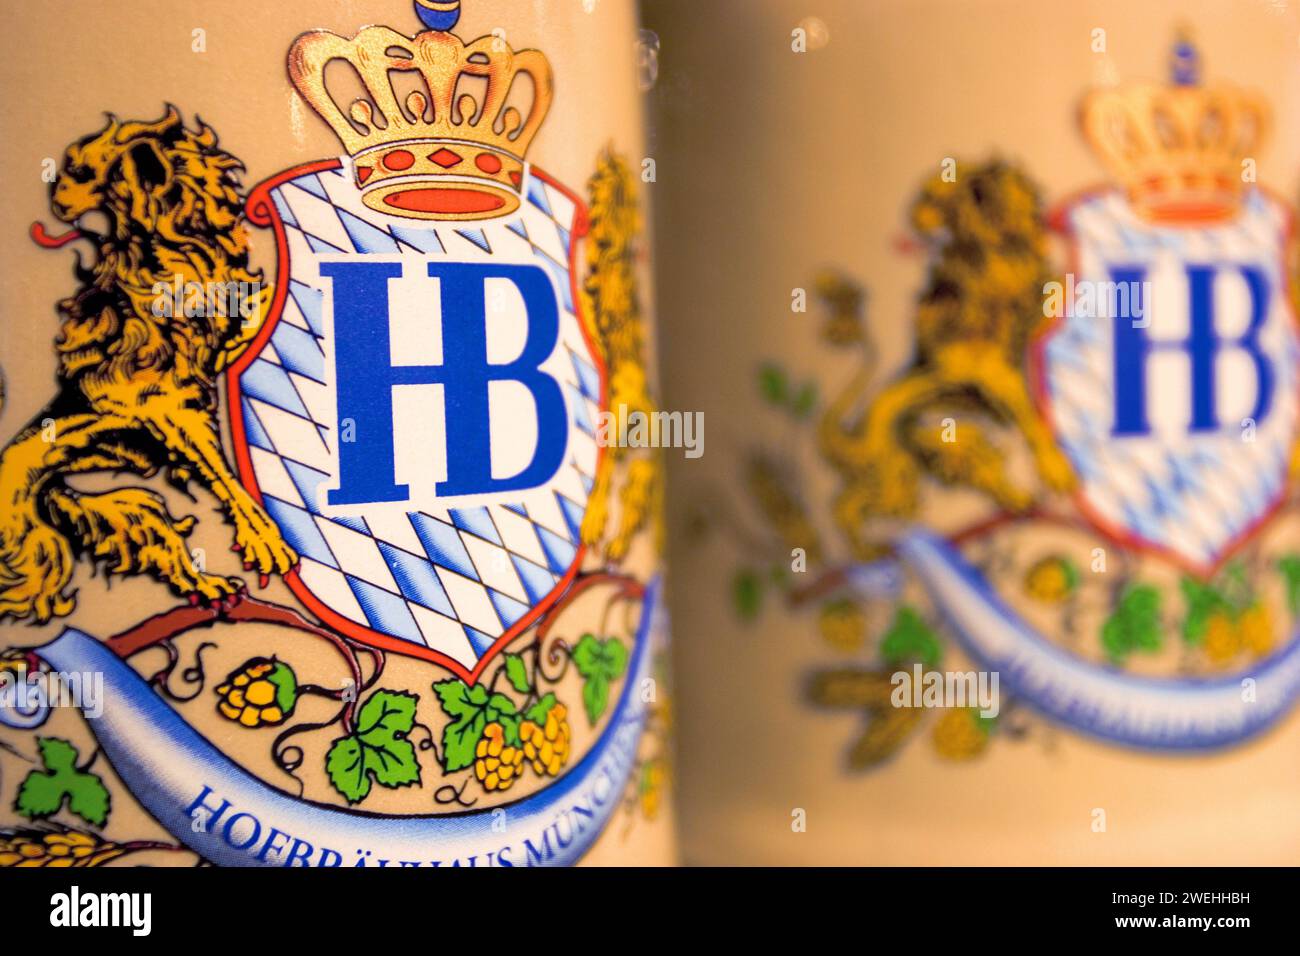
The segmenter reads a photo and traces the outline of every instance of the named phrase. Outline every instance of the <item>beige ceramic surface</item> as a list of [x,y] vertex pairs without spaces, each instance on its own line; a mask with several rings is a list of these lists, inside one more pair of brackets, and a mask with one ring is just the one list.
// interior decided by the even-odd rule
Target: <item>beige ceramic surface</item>
[[[682,812],[687,859],[700,863],[1053,864],[1293,864],[1300,859],[1300,716],[1293,714],[1264,737],[1212,757],[1156,756],[1108,747],[1050,728],[1019,744],[1000,741],[973,762],[947,763],[921,738],[881,769],[852,773],[843,768],[844,753],[861,726],[860,716],[810,711],[799,698],[809,668],[852,661],[820,640],[815,611],[769,606],[754,626],[740,625],[730,605],[730,576],[743,557],[726,532],[698,539],[682,531],[691,506],[730,497],[738,504],[742,456],[756,445],[780,456],[795,447],[791,426],[762,406],[754,382],[759,364],[778,358],[798,381],[816,378],[826,396],[849,378],[851,361],[818,341],[819,314],[792,315],[791,289],[810,286],[819,268],[837,267],[870,289],[869,323],[882,377],[908,360],[914,299],[924,279],[925,259],[898,251],[906,204],[944,158],[1002,155],[1021,163],[1053,202],[1104,177],[1075,125],[1078,99],[1094,82],[1166,78],[1168,50],[1179,23],[1192,26],[1208,77],[1263,91],[1273,107],[1276,129],[1258,156],[1259,181],[1287,198],[1296,196],[1300,166],[1300,24],[1294,4],[1263,2],[954,2],[874,0],[684,2],[660,0],[647,6],[646,22],[661,39],[661,74],[655,96],[659,289],[666,405],[706,412],[708,452],[697,462],[670,457],[673,590],[682,713]],[[792,54],[791,31],[807,16],[821,19],[830,41],[815,52]],[[970,502],[939,492],[929,519],[942,524]],[[823,511],[835,484],[824,472],[813,498]],[[1090,51],[1091,30],[1106,30],[1108,53]],[[1093,808],[1106,809],[1108,832],[1092,832]],[[791,832],[792,811],[806,810],[807,832]]]
[[[41,164],[79,136],[102,129],[105,110],[123,118],[156,119],[166,102],[175,103],[188,124],[197,115],[218,132],[222,146],[245,162],[245,187],[293,166],[342,152],[331,130],[292,92],[285,70],[286,54],[296,35],[319,27],[350,36],[367,24],[386,23],[409,34],[420,28],[408,0],[267,3],[243,0],[215,4],[190,0],[129,0],[111,4],[78,4],[70,17],[54,24],[49,8],[28,5],[8,8],[0,48],[0,163],[13,175],[0,215],[0,244],[5,262],[0,289],[0,361],[5,377],[5,403],[0,418],[0,437],[7,442],[54,394],[55,302],[74,291],[72,250],[40,250],[26,235],[34,219],[61,230],[50,214]],[[468,40],[500,30],[512,46],[541,48],[553,67],[556,96],[528,158],[583,196],[601,150],[610,146],[635,163],[642,153],[643,117],[635,73],[636,9],[622,0],[520,3],[507,0],[468,1],[456,32]],[[219,646],[204,653],[209,685],[200,698],[180,710],[216,744],[274,785],[296,788],[269,760],[274,730],[247,732],[216,714],[211,688],[249,656],[274,654],[296,663],[302,679],[334,684],[345,676],[332,650],[297,633],[255,624],[192,632],[178,643],[188,656],[200,641],[216,640]],[[113,580],[111,589],[84,564],[78,569],[79,607],[68,621],[37,627],[9,622],[0,625],[0,646],[34,646],[50,639],[67,622],[99,636],[113,635],[178,602],[162,586],[142,579]],[[651,820],[636,808],[620,810],[586,861],[599,864],[665,864],[675,860],[671,803],[665,796]],[[199,489],[195,503],[171,495],[173,510],[200,518],[192,543],[207,550],[212,570],[231,575],[242,573],[229,545],[229,530],[211,496]],[[100,762],[115,799],[106,837],[117,840],[165,839],[166,833],[130,801]],[[435,665],[390,654],[384,684],[419,688],[449,676]],[[23,823],[13,813],[13,788],[31,765],[0,751],[1,826]],[[378,789],[366,809],[423,814],[432,788],[413,806],[408,791]],[[92,747],[79,716],[59,711],[40,733],[70,737],[81,747]],[[656,571],[658,559],[644,534],[624,566],[643,579]],[[569,684],[576,755],[595,737],[581,713],[579,687]],[[254,265],[274,277],[275,255],[268,231],[253,230]],[[194,863],[189,853],[162,852],[128,857],[123,863]],[[301,771],[310,793],[327,795],[323,769],[314,763]],[[166,663],[160,650],[149,650],[132,661],[146,675]],[[281,581],[256,595],[295,607],[295,598]],[[295,716],[329,720],[333,707],[317,698]],[[206,31],[206,52],[192,52],[195,29]],[[426,751],[420,757],[425,775],[439,773]],[[114,482],[100,475],[85,487],[110,487]],[[599,612],[575,610],[592,626]],[[319,758],[319,740],[306,746]]]

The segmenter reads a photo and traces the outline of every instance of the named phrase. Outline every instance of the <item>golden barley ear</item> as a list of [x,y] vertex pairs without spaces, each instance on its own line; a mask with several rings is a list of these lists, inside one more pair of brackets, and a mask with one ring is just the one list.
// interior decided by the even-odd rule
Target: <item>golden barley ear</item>
[[851,749],[848,756],[848,765],[850,770],[866,770],[884,762],[900,748],[917,728],[922,712],[919,708],[892,708],[874,712],[867,728]]
[[891,706],[892,687],[890,671],[881,668],[841,667],[814,672],[805,688],[805,699],[814,706],[839,710],[860,710],[868,714],[868,725],[847,754],[848,767],[853,770],[865,770],[880,764],[896,752],[918,727],[922,712],[919,708]]
[[0,868],[72,867],[85,868],[101,866],[129,852],[128,848],[106,840],[96,834],[66,828],[0,830]]
[[802,548],[811,564],[820,563],[822,552],[820,537],[809,511],[789,475],[770,457],[764,454],[754,454],[746,464],[744,480],[751,498],[767,523],[787,549]]
[[620,494],[620,519],[618,531],[608,547],[608,555],[611,560],[618,561],[625,557],[631,546],[632,540],[649,522],[653,506],[657,500],[657,488],[662,481],[661,458],[657,449],[651,449],[652,454],[648,457],[639,458],[630,464]]

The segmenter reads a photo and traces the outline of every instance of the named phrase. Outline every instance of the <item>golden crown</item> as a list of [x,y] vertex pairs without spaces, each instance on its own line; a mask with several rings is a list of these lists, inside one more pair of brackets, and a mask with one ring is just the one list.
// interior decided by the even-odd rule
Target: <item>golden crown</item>
[[1185,37],[1175,44],[1171,60],[1173,81],[1166,85],[1148,83],[1091,92],[1082,103],[1081,118],[1085,136],[1114,179],[1126,188],[1130,204],[1139,216],[1156,223],[1214,222],[1234,216],[1249,181],[1245,163],[1263,141],[1269,124],[1269,109],[1262,97],[1227,84],[1201,85],[1198,53]]
[[[388,214],[423,219],[478,219],[505,215],[517,209],[526,172],[525,154],[544,120],[552,99],[552,74],[546,57],[538,50],[514,50],[499,36],[486,36],[467,44],[451,32],[459,3],[417,0],[417,10],[426,24],[440,26],[409,37],[386,26],[369,26],[350,39],[323,30],[304,33],[292,44],[288,59],[289,76],[302,96],[336,132],[351,157],[356,180],[366,206]],[[366,90],[344,112],[326,88],[326,69],[334,60],[350,64]],[[526,116],[508,101],[520,75],[530,79],[531,101]]]

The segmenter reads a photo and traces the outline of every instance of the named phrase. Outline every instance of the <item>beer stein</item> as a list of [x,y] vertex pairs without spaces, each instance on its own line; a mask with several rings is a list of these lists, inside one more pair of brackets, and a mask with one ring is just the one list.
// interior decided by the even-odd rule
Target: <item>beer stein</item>
[[623,0],[537,5],[490,0],[375,0],[281,5],[154,1],[80,9],[56,31],[38,6],[7,10],[3,66],[12,97],[0,125],[11,190],[3,215],[0,475],[0,866],[449,867],[672,863],[670,696],[659,543],[662,468],[653,451],[604,441],[598,429],[611,406],[655,407],[636,8]]
[[712,428],[703,463],[670,458],[672,600],[680,657],[683,846],[693,862],[927,864],[1286,864],[1300,857],[1296,698],[1300,687],[1300,552],[1295,489],[1300,387],[1291,230],[1297,191],[1296,14],[1280,5],[1087,4],[822,2],[801,12],[780,1],[705,5],[671,1],[648,6],[646,23],[662,39],[655,149],[693,166],[656,184],[659,285],[668,404],[703,409]]

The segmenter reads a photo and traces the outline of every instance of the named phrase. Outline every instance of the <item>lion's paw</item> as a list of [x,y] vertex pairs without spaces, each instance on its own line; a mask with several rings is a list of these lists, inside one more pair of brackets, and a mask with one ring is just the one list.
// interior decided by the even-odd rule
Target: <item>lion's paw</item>
[[211,605],[222,604],[241,595],[246,589],[244,582],[239,578],[203,573],[196,573],[183,580],[173,580],[173,584],[183,593],[187,594],[191,604],[197,605],[203,603]]
[[227,600],[245,590],[245,584],[241,579],[207,572],[189,558],[188,554],[179,551],[169,554],[170,560],[158,561],[156,573],[167,581],[175,592],[188,597],[191,604],[213,604]]
[[1038,456],[1037,466],[1042,480],[1047,487],[1053,491],[1066,492],[1073,490],[1077,483],[1075,471],[1067,456],[1058,447],[1045,448]]
[[256,570],[263,576],[274,574],[284,575],[298,563],[298,555],[284,540],[279,530],[267,516],[259,509],[236,521],[235,549],[242,554],[245,569]]
[[1030,491],[1011,484],[1004,484],[994,490],[994,497],[1001,506],[1008,511],[1017,514],[1024,514],[1030,512],[1037,503],[1035,497]]

